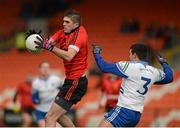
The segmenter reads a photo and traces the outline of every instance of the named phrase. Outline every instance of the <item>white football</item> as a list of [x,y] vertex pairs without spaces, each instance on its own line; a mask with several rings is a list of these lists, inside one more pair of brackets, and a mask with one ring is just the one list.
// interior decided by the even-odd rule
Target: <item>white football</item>
[[36,53],[37,52],[39,52],[43,50],[44,49],[38,48],[35,47],[38,46],[34,41],[40,42],[39,41],[37,38],[37,36],[41,39],[43,38],[38,34],[33,34],[31,35],[27,38],[25,42],[26,48],[28,51]]

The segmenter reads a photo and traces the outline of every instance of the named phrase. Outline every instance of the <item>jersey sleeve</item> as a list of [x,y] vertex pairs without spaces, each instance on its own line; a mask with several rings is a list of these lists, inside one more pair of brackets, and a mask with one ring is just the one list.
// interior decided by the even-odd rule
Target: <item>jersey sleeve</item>
[[79,29],[80,30],[75,31],[71,41],[71,45],[70,43],[69,47],[75,49],[78,53],[79,51],[82,46],[87,40],[87,33],[86,32]]
[[124,74],[128,76],[127,70],[128,70],[130,62],[126,61],[119,61],[121,62],[117,62],[116,65],[119,71],[123,73],[121,74]]
[[118,76],[126,78],[128,78],[128,76],[124,73],[123,73],[121,69],[117,67],[116,63],[109,63],[104,60],[101,55],[96,53],[95,55],[94,53],[94,57],[97,64],[101,71],[107,73],[111,73]]
[[158,78],[155,83],[156,84],[167,84],[173,81],[173,72],[169,65],[167,64],[163,64],[162,67],[163,67],[163,71],[159,69],[157,69],[158,71],[158,77],[156,78]]

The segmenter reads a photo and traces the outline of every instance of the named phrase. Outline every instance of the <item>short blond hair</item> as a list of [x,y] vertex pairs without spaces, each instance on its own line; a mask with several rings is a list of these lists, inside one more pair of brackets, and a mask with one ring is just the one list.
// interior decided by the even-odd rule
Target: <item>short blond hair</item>
[[81,24],[82,20],[82,18],[79,12],[75,10],[69,10],[64,13],[64,17],[68,17],[71,18],[74,23],[78,23]]

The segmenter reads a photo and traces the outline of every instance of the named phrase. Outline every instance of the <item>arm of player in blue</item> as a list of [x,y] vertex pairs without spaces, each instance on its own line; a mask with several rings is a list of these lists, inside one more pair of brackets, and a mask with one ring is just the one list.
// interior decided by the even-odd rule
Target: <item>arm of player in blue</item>
[[163,78],[162,80],[155,83],[156,84],[167,84],[173,81],[173,72],[169,65],[164,63],[162,66],[163,66],[163,70],[165,74],[164,80]]
[[39,94],[39,92],[38,91],[34,91],[33,89],[32,98],[33,103],[38,104],[40,103]]
[[94,57],[98,66],[102,72],[115,74],[116,75],[121,77],[128,78],[128,76],[122,72],[122,71],[117,68],[116,63],[113,63],[111,64],[103,60],[103,59],[100,54],[96,54],[98,53],[94,54]]

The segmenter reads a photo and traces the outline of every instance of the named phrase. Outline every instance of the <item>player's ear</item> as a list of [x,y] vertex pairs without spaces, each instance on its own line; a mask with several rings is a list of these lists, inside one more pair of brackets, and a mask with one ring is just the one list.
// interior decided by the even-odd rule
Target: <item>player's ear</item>
[[136,60],[138,59],[139,61],[139,58],[137,54],[135,53],[134,52],[134,56]]
[[78,26],[81,24],[78,23],[74,23],[74,28],[80,27]]

